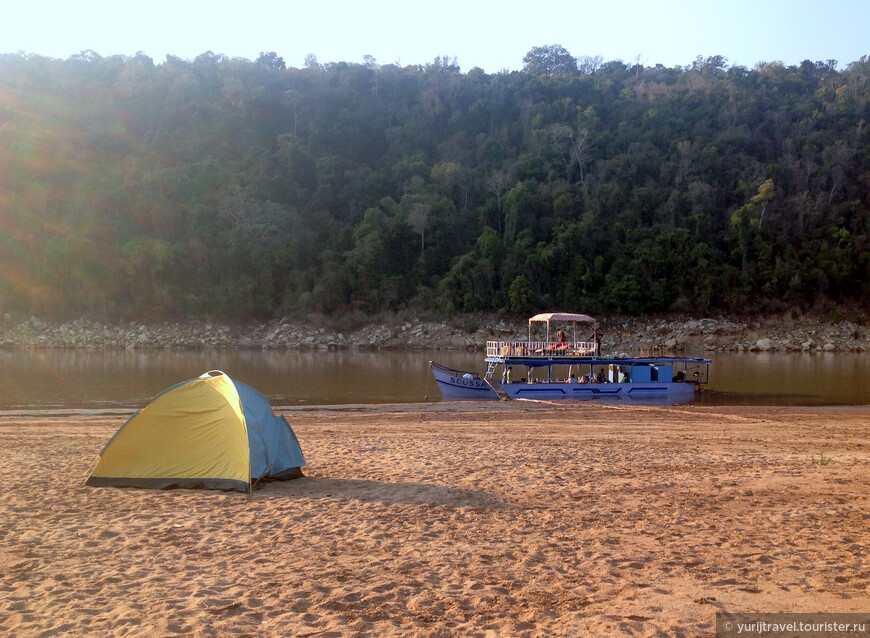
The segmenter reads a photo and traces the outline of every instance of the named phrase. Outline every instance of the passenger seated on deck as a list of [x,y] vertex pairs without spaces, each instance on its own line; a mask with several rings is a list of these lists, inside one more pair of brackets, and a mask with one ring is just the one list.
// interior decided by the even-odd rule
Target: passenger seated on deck
[[620,374],[619,381],[619,383],[629,383],[630,379],[626,372],[623,369]]
[[554,350],[559,351],[565,350],[569,347],[566,341],[566,336],[563,330],[559,330],[556,335],[558,343],[553,347]]
[[685,381],[685,372],[683,371],[679,371],[674,375],[673,380],[673,382],[677,382],[680,383]]
[[598,383],[607,383],[607,379],[606,374],[604,369],[603,368],[598,371],[598,372],[595,377],[595,382]]
[[573,383],[578,383],[576,376],[573,374],[571,374],[569,379],[568,382],[568,383],[575,384]]
[[589,382],[589,376],[587,375],[583,375],[580,379],[579,383],[582,384],[588,384]]

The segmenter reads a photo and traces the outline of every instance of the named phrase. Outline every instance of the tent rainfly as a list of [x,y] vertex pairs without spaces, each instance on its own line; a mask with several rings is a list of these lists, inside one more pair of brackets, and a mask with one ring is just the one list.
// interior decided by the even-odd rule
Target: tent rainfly
[[104,447],[86,485],[155,488],[200,488],[251,492],[257,480],[265,478],[288,479],[302,476],[301,468],[305,463],[297,438],[286,419],[275,415],[267,399],[251,387],[231,379],[221,371],[210,371],[197,378],[183,382],[161,393],[151,403],[128,420]]

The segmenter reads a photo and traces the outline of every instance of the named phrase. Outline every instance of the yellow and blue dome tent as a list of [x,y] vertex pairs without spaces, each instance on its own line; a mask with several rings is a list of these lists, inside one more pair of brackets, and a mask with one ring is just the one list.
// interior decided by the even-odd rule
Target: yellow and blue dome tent
[[251,492],[256,481],[266,478],[287,479],[302,476],[301,467],[306,464],[298,441],[286,418],[275,415],[267,399],[251,387],[231,379],[221,371],[210,371],[197,378],[180,383],[158,395],[149,405],[131,417],[106,444],[86,485],[155,488],[202,488]]

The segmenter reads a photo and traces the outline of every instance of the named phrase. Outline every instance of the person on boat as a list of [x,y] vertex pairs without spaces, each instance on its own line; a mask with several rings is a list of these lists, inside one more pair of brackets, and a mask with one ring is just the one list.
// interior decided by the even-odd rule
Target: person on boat
[[560,330],[556,333],[556,342],[549,341],[549,334],[547,337],[548,340],[540,351],[539,354],[553,353],[568,347],[565,341],[564,331]]
[[507,369],[505,377],[507,383],[512,383],[512,368],[510,365]]
[[599,328],[595,328],[590,338],[594,345],[594,356],[600,356],[600,349],[601,339],[602,335],[598,329]]
[[569,378],[568,383],[574,384],[579,382],[578,381],[575,374],[572,373]]
[[589,376],[587,375],[583,375],[580,379],[579,383],[582,384],[588,384],[589,382]]
[[630,379],[628,375],[625,370],[626,369],[622,369],[620,372],[619,383],[629,383]]
[[595,377],[595,382],[598,383],[607,383],[607,379],[605,371],[605,369],[601,367]]

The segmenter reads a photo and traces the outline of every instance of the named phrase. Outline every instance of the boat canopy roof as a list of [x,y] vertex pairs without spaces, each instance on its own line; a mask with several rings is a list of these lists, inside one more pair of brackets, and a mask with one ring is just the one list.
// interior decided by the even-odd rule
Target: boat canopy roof
[[569,322],[573,324],[574,336],[574,341],[576,341],[576,331],[578,323],[594,323],[597,327],[597,320],[590,316],[585,314],[557,312],[537,314],[529,319],[529,341],[531,344],[532,338],[533,323],[546,323],[546,328],[547,340],[549,343],[550,337],[550,326],[551,322]]
[[549,323],[552,321],[583,322],[597,323],[597,320],[590,316],[585,314],[558,312],[554,312],[552,313],[544,313],[533,316],[529,319],[529,323],[538,322]]

